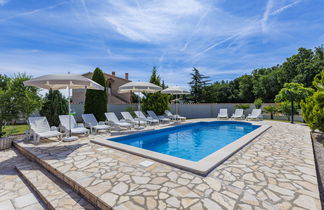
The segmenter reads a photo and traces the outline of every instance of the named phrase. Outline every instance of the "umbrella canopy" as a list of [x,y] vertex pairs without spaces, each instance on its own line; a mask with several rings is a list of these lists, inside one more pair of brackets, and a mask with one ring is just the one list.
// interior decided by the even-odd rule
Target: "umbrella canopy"
[[[60,89],[68,89],[68,98],[70,98],[70,89],[85,89],[104,90],[104,87],[97,83],[81,75],[75,74],[48,74],[50,75],[46,75],[34,78],[30,80],[23,82],[25,86],[32,86],[40,88],[57,90]],[[72,113],[71,112],[71,101],[69,100],[68,106],[69,114],[74,114]],[[69,136],[71,136],[71,118],[69,118]],[[65,139],[69,141],[69,140],[73,140],[78,139],[75,137],[66,137]]]
[[147,82],[129,82],[119,87],[118,92],[121,93],[137,92],[152,93],[163,90],[162,89],[162,88],[154,84]]
[[104,87],[103,87],[99,84],[81,75],[75,74],[50,74],[48,75],[40,76],[24,82],[25,87],[26,86],[33,86],[46,89],[54,89],[52,90],[65,89],[67,88],[72,89],[87,89],[104,90]]
[[190,94],[190,92],[185,90],[182,88],[178,86],[173,86],[168,88],[167,88],[161,91],[161,93],[175,95],[181,95]]

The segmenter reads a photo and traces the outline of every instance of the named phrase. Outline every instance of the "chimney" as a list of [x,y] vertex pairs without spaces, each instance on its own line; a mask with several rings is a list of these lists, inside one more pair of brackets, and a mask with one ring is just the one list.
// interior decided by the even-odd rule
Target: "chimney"
[[125,78],[127,81],[129,77],[129,73],[125,73]]
[[112,75],[115,76],[115,72],[113,70]]

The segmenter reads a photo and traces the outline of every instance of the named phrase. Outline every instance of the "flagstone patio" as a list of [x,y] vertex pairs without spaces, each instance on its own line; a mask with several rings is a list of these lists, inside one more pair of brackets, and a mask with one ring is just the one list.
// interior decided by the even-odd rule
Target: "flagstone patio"
[[100,208],[129,209],[260,209],[321,209],[311,140],[308,127],[301,125],[296,125],[271,121],[263,121],[259,124],[265,124],[273,126],[245,147],[204,177],[154,161],[154,165],[145,167],[139,164],[148,159],[89,142],[90,138],[100,138],[94,136],[74,142],[67,143],[61,142],[48,142],[38,145],[26,144],[21,141],[17,143],[17,147],[26,155],[35,160],[84,196],[91,202]]
[[0,209],[4,210],[25,209],[31,209],[38,210],[46,208],[42,201],[34,194],[32,192],[24,182],[15,169],[15,166],[21,166],[29,163],[29,161],[18,152],[14,149],[10,149],[12,150],[0,151]]

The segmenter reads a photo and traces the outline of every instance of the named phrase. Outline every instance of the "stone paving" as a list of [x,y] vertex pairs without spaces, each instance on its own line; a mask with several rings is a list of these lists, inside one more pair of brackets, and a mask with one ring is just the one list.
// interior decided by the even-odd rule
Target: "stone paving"
[[39,198],[35,196],[23,181],[20,177],[15,169],[15,165],[23,166],[24,164],[28,164],[29,161],[14,149],[9,149],[11,150],[0,151],[0,210],[7,210],[22,209],[26,210],[29,209],[38,210],[45,209],[46,207]]
[[313,154],[309,131],[306,126],[269,121],[264,121],[259,123],[273,126],[271,128],[248,145],[231,157],[205,177],[200,176],[154,161],[154,164],[148,167],[141,166],[140,163],[148,159],[91,143],[86,139],[67,143],[61,142],[43,143],[36,146],[21,142],[17,144],[27,150],[56,171],[64,175],[64,179],[71,180],[84,190],[84,194],[93,195],[98,199],[92,202],[100,202],[116,209],[258,209],[321,209]]

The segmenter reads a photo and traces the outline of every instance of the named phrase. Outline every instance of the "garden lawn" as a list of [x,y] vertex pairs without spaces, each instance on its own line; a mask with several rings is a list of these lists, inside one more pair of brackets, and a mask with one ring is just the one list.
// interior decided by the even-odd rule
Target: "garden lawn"
[[[24,134],[27,132],[25,131],[29,129],[29,126],[27,125],[8,125],[10,126],[6,126],[4,129],[4,133],[5,132],[8,134],[13,135],[17,135]],[[13,132],[12,130],[13,128]]]

